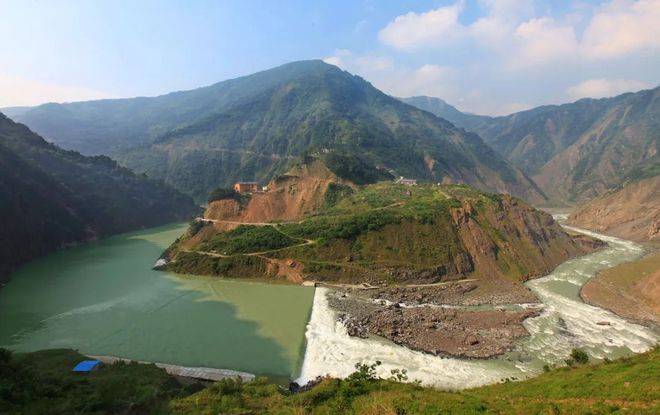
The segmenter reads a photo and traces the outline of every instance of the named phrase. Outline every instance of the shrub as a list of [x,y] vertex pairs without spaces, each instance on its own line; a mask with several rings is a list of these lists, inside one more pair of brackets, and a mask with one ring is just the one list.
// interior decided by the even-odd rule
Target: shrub
[[220,187],[213,190],[209,195],[208,199],[208,203],[218,200],[229,199],[240,201],[240,194],[235,191],[234,189],[230,188],[222,188]]
[[589,357],[587,353],[580,349],[574,348],[572,351],[570,356],[573,361],[578,364],[587,364],[589,361]]

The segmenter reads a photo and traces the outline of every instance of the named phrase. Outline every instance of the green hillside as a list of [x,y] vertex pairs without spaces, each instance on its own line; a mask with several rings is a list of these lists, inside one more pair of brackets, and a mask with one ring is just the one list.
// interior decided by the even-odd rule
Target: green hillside
[[145,172],[151,177],[162,179],[201,201],[216,187],[230,185],[237,180],[256,180],[264,182],[285,171],[291,161],[304,154],[327,151],[359,155],[364,162],[392,174],[431,181],[460,182],[491,191],[507,192],[534,202],[545,199],[530,180],[487,146],[478,136],[461,131],[448,122],[399,101],[383,93],[364,80],[321,61],[301,61],[195,90],[174,93],[158,97],[43,105],[18,114],[17,118],[59,145],[91,154],[110,152],[121,163],[138,172]]
[[[340,185],[329,186],[325,198],[325,208],[301,221],[266,224],[245,224],[231,230],[217,230],[209,224],[196,224],[166,252],[170,261],[166,268],[174,272],[236,277],[274,278],[281,261],[294,261],[298,266],[302,278],[323,281],[390,283],[434,282],[471,275],[488,280],[503,278],[511,282],[520,282],[549,271],[561,262],[584,251],[580,244],[561,230],[551,217],[511,197],[484,193],[464,185],[421,185],[412,187],[384,182],[353,189]],[[213,203],[208,209],[215,210]]]
[[[326,379],[302,393],[289,393],[262,379],[247,385],[225,380],[200,391],[200,384],[185,387],[162,370],[150,365],[120,364],[105,367],[88,375],[71,374],[71,367],[85,357],[68,350],[52,350],[12,356],[5,351],[0,352],[0,412],[8,414],[38,413],[43,414],[142,414],[146,413],[254,415],[259,414],[325,414],[396,414],[417,415],[440,414],[572,414],[657,414],[660,410],[660,391],[656,382],[660,374],[660,356],[657,349],[644,354],[594,365],[585,364],[555,369],[529,380],[515,381],[456,392],[442,391],[410,384],[376,378],[368,365],[344,380]],[[398,379],[407,377],[399,372]]]
[[72,151],[66,151],[46,142],[23,125],[14,123],[0,113],[0,230],[0,275],[4,275],[16,266],[32,258],[72,244],[117,233],[189,218],[197,209],[191,199],[166,185],[135,174],[106,157],[86,157]]

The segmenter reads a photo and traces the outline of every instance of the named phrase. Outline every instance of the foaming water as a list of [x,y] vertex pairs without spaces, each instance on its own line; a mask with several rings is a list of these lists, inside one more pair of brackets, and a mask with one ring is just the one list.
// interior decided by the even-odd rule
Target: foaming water
[[563,360],[573,347],[584,348],[593,358],[617,357],[626,354],[644,352],[657,343],[658,337],[654,331],[643,326],[631,323],[604,309],[586,304],[579,297],[580,288],[599,271],[626,262],[640,258],[644,252],[642,247],[632,242],[579,229],[567,227],[565,228],[605,240],[609,247],[592,254],[568,261],[558,267],[548,276],[528,282],[528,286],[539,298],[544,305],[543,313],[538,317],[526,320],[524,324],[531,335],[522,348],[544,363],[556,363]]
[[579,297],[580,287],[600,270],[641,257],[643,249],[635,243],[575,228],[565,227],[606,241],[609,247],[588,255],[565,262],[548,275],[526,283],[544,305],[540,316],[526,320],[524,325],[530,333],[529,337],[518,343],[514,351],[500,358],[485,360],[470,360],[438,357],[414,351],[385,340],[375,339],[362,339],[349,336],[344,325],[337,321],[335,313],[328,303],[325,288],[317,288],[311,317],[306,331],[307,347],[298,383],[304,383],[319,376],[345,377],[354,371],[356,363],[380,361],[379,376],[387,377],[392,369],[407,369],[410,380],[419,380],[425,385],[451,389],[469,388],[497,382],[504,378],[521,378],[540,373],[544,364],[553,364],[563,361],[574,347],[582,348],[594,358],[616,357],[648,350],[658,342],[658,334],[648,328],[631,323],[606,310],[586,304]]
[[326,288],[317,288],[315,294],[312,315],[306,331],[307,347],[300,378],[297,383],[305,383],[319,376],[328,375],[335,377],[346,377],[355,370],[355,363],[381,361],[382,365],[378,367],[378,374],[382,377],[388,377],[392,368],[407,369],[410,380],[420,380],[423,384],[452,389],[477,386],[498,381],[502,378],[516,375],[517,370],[504,362],[496,361],[463,360],[448,358],[441,358],[410,350],[387,341],[367,340],[349,336],[344,325],[336,320],[335,314],[328,304]]

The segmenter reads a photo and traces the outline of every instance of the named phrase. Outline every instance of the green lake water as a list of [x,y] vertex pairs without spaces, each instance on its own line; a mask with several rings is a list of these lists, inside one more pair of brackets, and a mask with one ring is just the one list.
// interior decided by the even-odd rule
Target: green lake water
[[257,374],[291,378],[299,373],[305,345],[305,328],[310,316],[314,293],[314,288],[171,274],[152,270],[152,266],[163,250],[185,230],[186,225],[177,224],[112,237],[87,245],[65,250],[31,262],[12,275],[10,281],[0,292],[0,346],[19,351],[29,351],[51,348],[73,348],[87,354],[110,355],[138,360],[239,370]]

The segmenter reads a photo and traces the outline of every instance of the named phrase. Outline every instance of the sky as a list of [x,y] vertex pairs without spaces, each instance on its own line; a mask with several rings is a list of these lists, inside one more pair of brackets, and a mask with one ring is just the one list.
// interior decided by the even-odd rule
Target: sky
[[0,0],[0,107],[118,97],[150,96],[203,86],[297,60],[322,59],[364,78],[385,92],[397,96],[429,95],[441,98],[467,112],[495,115],[506,114],[540,105],[573,101],[585,97],[603,97],[658,86],[660,79],[660,0],[553,1],[507,0],[390,1],[386,0],[282,1],[202,1]]

